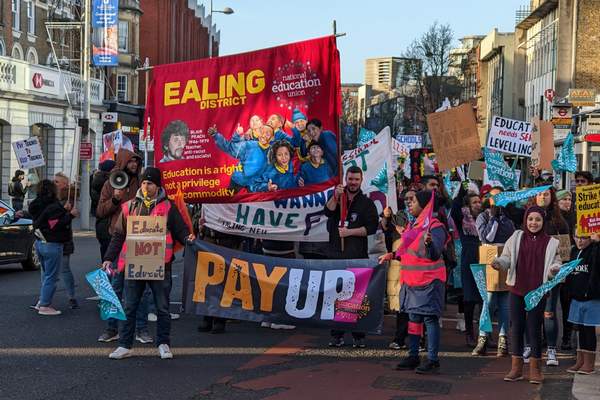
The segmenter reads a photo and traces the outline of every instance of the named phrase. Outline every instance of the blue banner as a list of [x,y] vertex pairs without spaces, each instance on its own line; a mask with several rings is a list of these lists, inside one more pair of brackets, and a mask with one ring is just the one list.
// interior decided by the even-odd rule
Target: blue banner
[[118,24],[119,0],[93,0],[92,7],[92,25],[93,29],[92,48],[92,61],[95,66],[118,66]]
[[103,270],[97,269],[86,274],[86,279],[96,293],[100,298],[99,304],[100,312],[100,316],[102,320],[106,320],[110,318],[121,320],[126,320],[126,317],[120,301],[114,291],[107,275]]
[[259,322],[268,322],[293,325],[300,325],[381,334],[383,322],[383,304],[386,281],[386,272],[384,267],[368,259],[320,260],[278,258],[237,251],[197,240],[185,249],[183,299],[185,313]]
[[510,203],[519,201],[536,195],[546,190],[550,189],[551,185],[542,186],[518,191],[503,192],[493,196],[494,202],[496,206],[504,207]]
[[539,287],[526,294],[525,299],[524,297],[526,308],[525,306],[526,311],[529,311],[536,307],[543,297],[558,284],[564,280],[577,266],[583,259],[577,259],[562,265],[558,274],[552,279],[544,283]]
[[482,299],[483,303],[481,310],[479,325],[479,329],[485,332],[490,333],[493,331],[491,319],[489,312],[489,304],[487,295],[486,280],[486,264],[471,264],[470,267],[479,292]]
[[498,181],[501,183],[505,190],[516,189],[518,188],[518,184],[519,178],[515,170],[515,165],[511,168],[504,160],[502,153],[491,150],[486,147],[483,150],[488,179],[494,181]]
[[577,169],[577,161],[576,156],[574,150],[574,137],[570,131],[562,145],[562,146],[558,156],[558,160],[553,160],[551,163],[554,170],[558,172],[569,172],[574,173]]

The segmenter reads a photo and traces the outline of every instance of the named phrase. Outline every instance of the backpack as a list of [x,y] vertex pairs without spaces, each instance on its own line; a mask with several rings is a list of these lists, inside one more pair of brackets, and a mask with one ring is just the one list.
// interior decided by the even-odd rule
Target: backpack
[[14,197],[15,195],[14,187],[14,183],[12,182],[10,182],[8,186],[8,192],[9,196]]

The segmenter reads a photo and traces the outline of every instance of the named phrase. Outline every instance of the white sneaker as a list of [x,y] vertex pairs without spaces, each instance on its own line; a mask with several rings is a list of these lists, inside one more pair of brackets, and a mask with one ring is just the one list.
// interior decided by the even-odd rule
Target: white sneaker
[[157,315],[154,313],[148,313],[147,320],[151,322],[156,322],[157,320]]
[[264,328],[269,328],[271,327],[271,323],[267,322],[262,322],[260,326]]
[[460,313],[457,313],[457,321],[456,330],[460,332],[466,332],[466,327],[464,318],[464,314]]
[[161,359],[172,359],[173,357],[173,355],[168,344],[162,344],[158,346],[158,348]]
[[552,347],[548,347],[546,355],[547,357],[546,365],[549,366],[558,366],[559,362],[556,356],[556,349]]
[[296,328],[296,326],[290,325],[280,324],[276,324],[272,323],[270,327],[272,329],[279,329],[288,330],[292,330]]
[[523,355],[523,360],[525,364],[529,363],[529,359],[531,355],[531,347],[525,345]]
[[172,320],[176,320],[180,319],[180,314],[176,313],[170,313],[170,319]]
[[120,359],[127,358],[132,356],[133,352],[131,349],[129,349],[122,347],[116,347],[118,348],[108,355],[110,359]]
[[443,323],[442,318],[439,318],[439,327],[442,328],[443,328]]

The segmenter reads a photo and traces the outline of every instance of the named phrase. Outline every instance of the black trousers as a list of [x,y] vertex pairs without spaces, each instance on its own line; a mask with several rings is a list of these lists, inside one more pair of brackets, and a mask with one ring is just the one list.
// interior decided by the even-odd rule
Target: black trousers
[[582,350],[592,352],[596,351],[597,344],[597,340],[596,336],[595,327],[591,326],[573,325],[573,328],[578,331],[579,345],[579,350]]
[[514,356],[522,356],[524,348],[524,335],[527,331],[527,336],[531,350],[531,357],[536,358],[541,358],[542,352],[542,331],[545,303],[545,298],[533,309],[527,312],[525,309],[525,304],[524,297],[515,294],[511,292],[509,296],[510,343],[510,353]]
[[408,335],[408,327],[409,317],[407,313],[401,312],[396,312],[396,330],[394,338],[394,342],[395,342],[401,345],[404,344],[406,339]]

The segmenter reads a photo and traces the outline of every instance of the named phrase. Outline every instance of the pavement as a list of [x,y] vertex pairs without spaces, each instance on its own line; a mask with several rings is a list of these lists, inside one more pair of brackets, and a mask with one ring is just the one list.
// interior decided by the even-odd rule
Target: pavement
[[[302,399],[341,398],[345,400],[472,399],[564,399],[595,400],[600,392],[600,375],[574,378],[564,370],[572,363],[572,355],[559,353],[561,366],[545,368],[546,382],[542,385],[532,385],[527,382],[507,383],[501,379],[509,368],[510,359],[491,356],[472,358],[461,334],[454,329],[455,321],[444,320],[440,357],[441,369],[440,374],[423,376],[410,371],[394,371],[393,367],[406,352],[387,349],[395,322],[392,316],[386,316],[384,336],[368,336],[368,348],[357,350],[349,346],[333,349],[326,347],[329,332],[317,329],[275,330],[260,328],[255,323],[239,322],[228,323],[226,334],[197,333],[197,316],[184,315],[172,324],[173,360],[160,360],[154,345],[134,344],[135,357],[118,361],[108,359],[108,355],[117,345],[97,343],[96,339],[102,332],[105,323],[100,321],[96,301],[85,299],[94,296],[83,275],[100,263],[98,246],[92,234],[76,234],[76,251],[71,262],[77,283],[77,295],[82,308],[74,310],[68,309],[66,296],[60,282],[55,298],[55,306],[65,312],[59,317],[41,317],[27,307],[36,300],[39,289],[39,272],[24,272],[16,265],[0,266],[0,303],[3,309],[0,330],[0,399],[105,399],[117,396],[134,399],[204,400],[215,399]],[[172,311],[177,311],[181,297],[182,261],[176,261],[173,271]],[[149,322],[150,330],[154,335],[155,324]],[[448,316],[455,315],[450,306]]]

